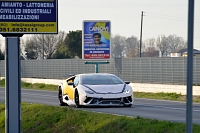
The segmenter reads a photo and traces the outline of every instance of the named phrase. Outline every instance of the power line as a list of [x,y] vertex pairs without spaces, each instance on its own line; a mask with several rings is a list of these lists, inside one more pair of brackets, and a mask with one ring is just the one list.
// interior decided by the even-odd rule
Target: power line
[[145,12],[148,16],[149,14],[152,15],[161,16],[175,18],[182,18],[186,19],[187,17],[188,16],[184,17],[176,16],[169,15],[159,14],[155,13],[151,13]]
[[[145,16],[149,17],[160,18],[165,19],[176,20],[183,21],[187,21],[187,16],[183,17],[177,16],[166,15],[153,13],[146,13],[145,11],[146,15]],[[196,23],[198,21],[200,21],[200,19],[196,19]]]

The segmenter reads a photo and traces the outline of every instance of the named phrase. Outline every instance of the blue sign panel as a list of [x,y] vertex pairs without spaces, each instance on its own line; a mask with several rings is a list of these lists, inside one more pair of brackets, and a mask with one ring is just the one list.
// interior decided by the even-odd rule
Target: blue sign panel
[[83,59],[110,59],[111,50],[110,41],[111,28],[110,21],[102,20],[97,21],[97,20],[85,21],[83,23],[83,46],[82,44],[83,52]]

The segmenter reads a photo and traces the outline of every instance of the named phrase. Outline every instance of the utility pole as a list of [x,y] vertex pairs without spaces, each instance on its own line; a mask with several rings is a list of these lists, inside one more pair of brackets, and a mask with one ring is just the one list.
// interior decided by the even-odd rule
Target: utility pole
[[141,26],[140,39],[140,56],[141,58],[141,54],[142,44],[142,32],[143,20],[143,12],[142,10],[141,19]]

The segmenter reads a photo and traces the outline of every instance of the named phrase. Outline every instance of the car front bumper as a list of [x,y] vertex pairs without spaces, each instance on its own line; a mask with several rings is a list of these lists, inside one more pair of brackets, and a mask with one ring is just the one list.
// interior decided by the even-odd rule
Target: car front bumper
[[133,96],[131,95],[120,93],[122,94],[94,94],[96,95],[92,94],[87,94],[87,95],[82,97],[82,105],[89,106],[125,106],[132,105],[133,103]]

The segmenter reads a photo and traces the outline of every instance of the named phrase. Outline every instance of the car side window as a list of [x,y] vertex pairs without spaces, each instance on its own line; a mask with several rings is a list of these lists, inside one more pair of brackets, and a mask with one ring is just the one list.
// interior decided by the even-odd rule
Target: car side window
[[66,82],[73,82],[73,80],[71,79]]
[[79,82],[79,77],[77,77],[79,76],[75,77],[74,81],[74,85],[77,86]]

